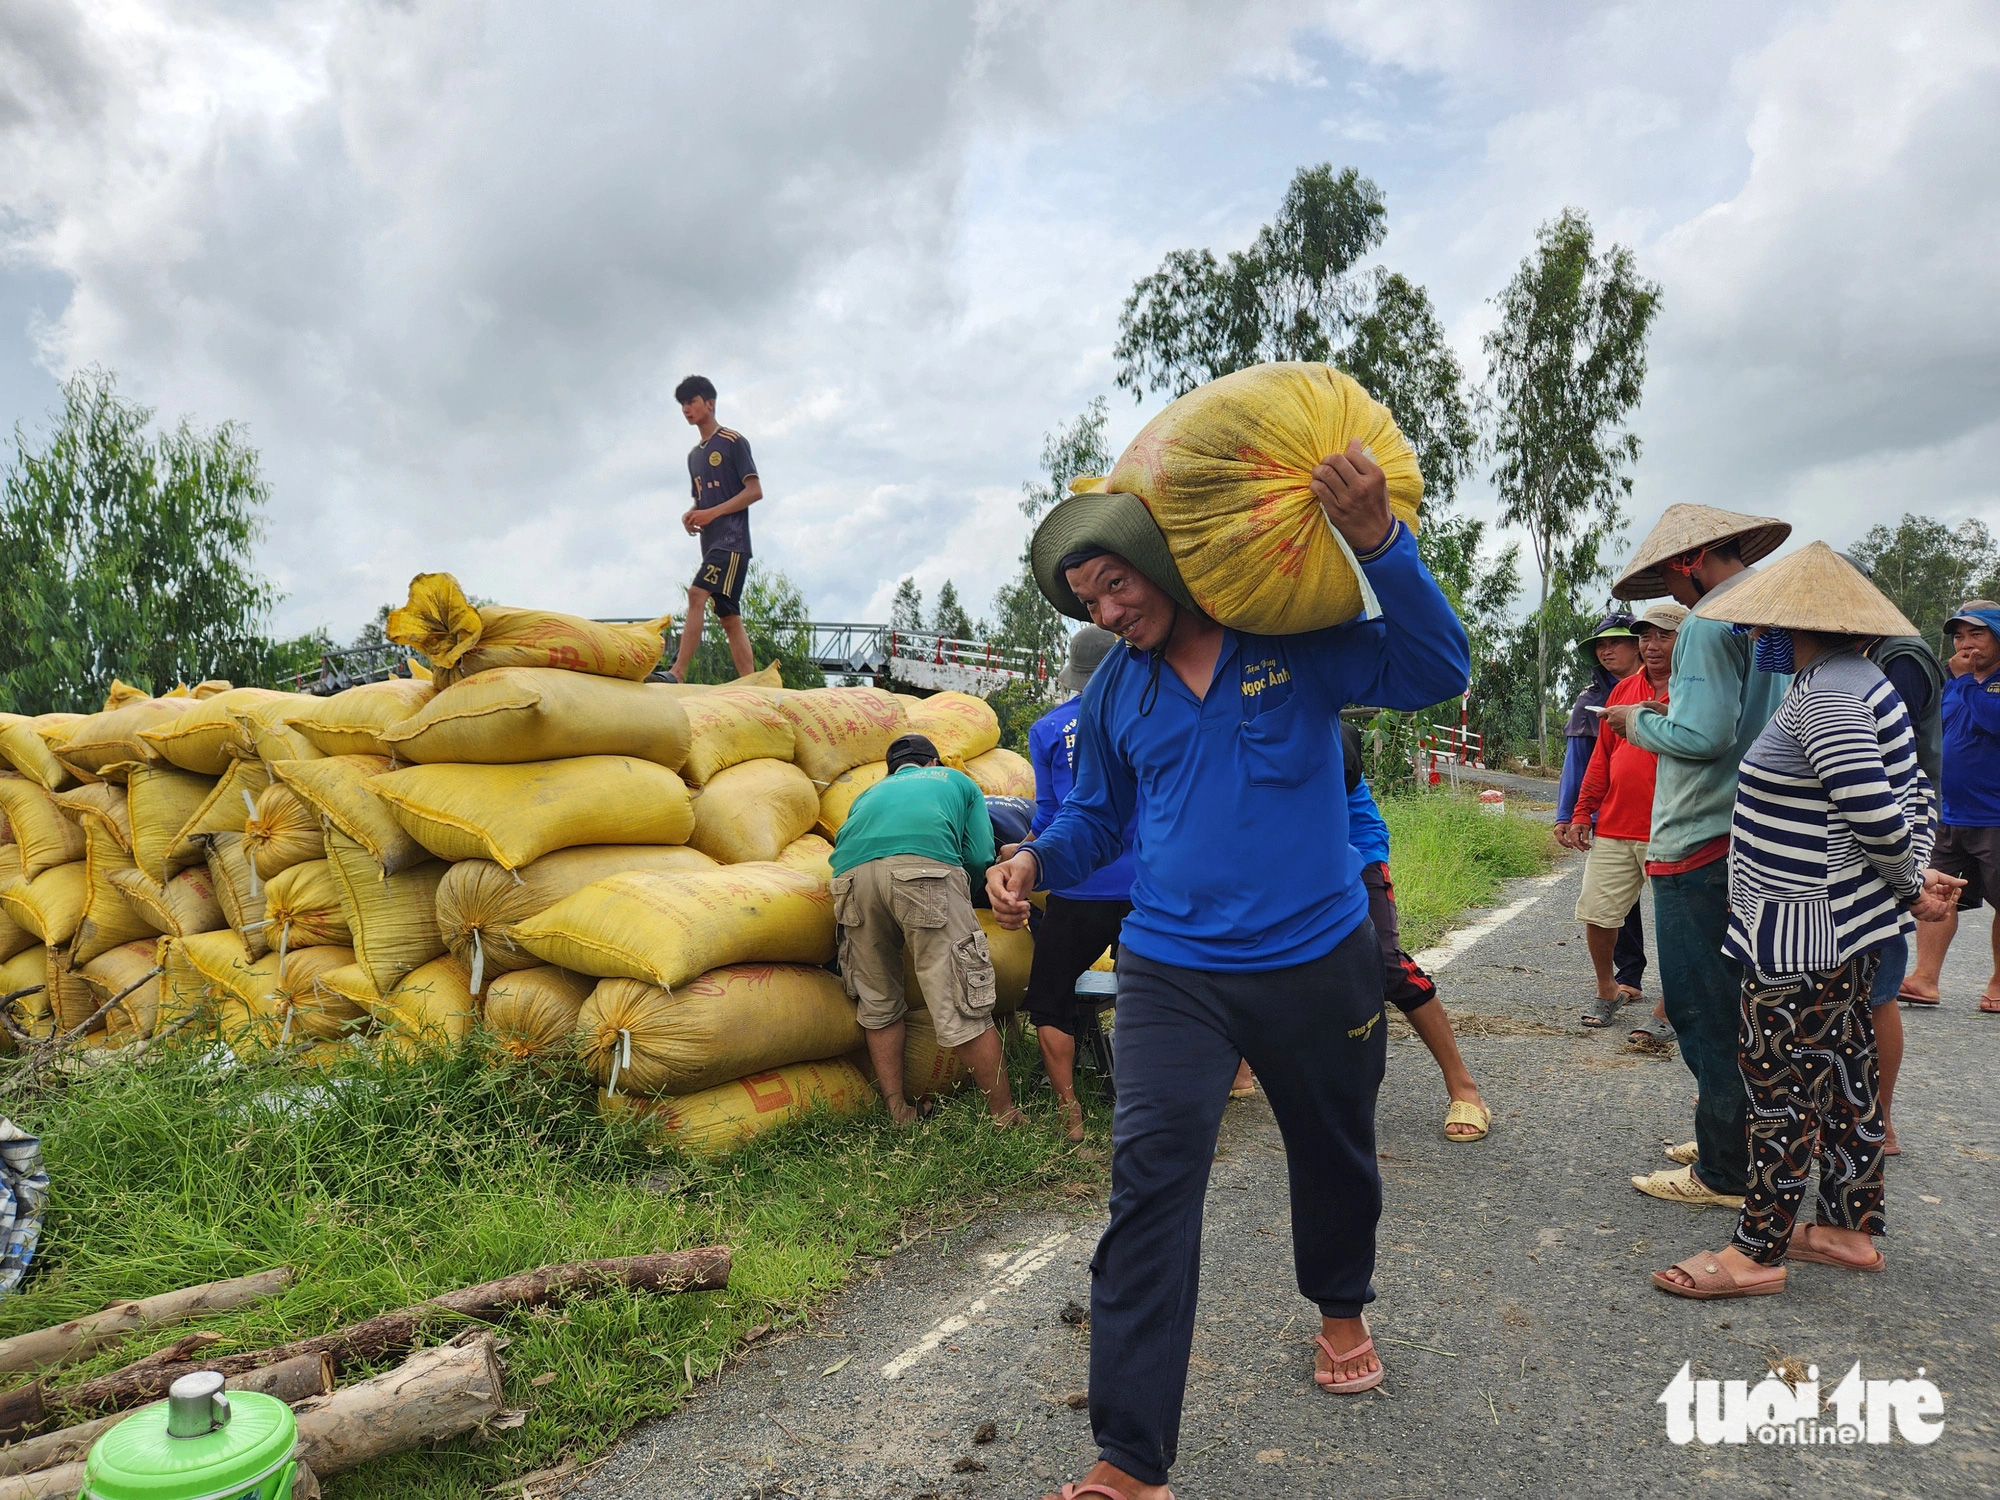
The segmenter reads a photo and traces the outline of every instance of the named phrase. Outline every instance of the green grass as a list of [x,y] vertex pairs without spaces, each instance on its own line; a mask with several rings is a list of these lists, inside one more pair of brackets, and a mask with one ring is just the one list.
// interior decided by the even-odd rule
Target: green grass
[[[572,1457],[588,1461],[641,1419],[672,1410],[760,1324],[798,1318],[909,1235],[986,1209],[1098,1187],[1108,1110],[1091,1101],[1094,1150],[1080,1155],[1060,1136],[1029,1040],[1009,1043],[1014,1086],[1035,1117],[1030,1128],[1000,1136],[984,1125],[976,1093],[960,1093],[927,1128],[902,1133],[882,1119],[808,1119],[718,1162],[681,1158],[639,1130],[598,1121],[582,1077],[491,1066],[474,1053],[406,1065],[357,1063],[330,1089],[269,1068],[223,1074],[171,1053],[142,1071],[97,1069],[13,1112],[43,1138],[54,1198],[35,1266],[22,1295],[0,1300],[0,1337],[55,1323],[112,1302],[289,1263],[300,1278],[281,1298],[205,1323],[243,1349],[310,1335],[444,1291],[547,1263],[727,1242],[736,1253],[729,1291],[691,1296],[607,1295],[507,1321],[508,1402],[530,1412],[526,1425],[491,1441],[387,1459],[329,1482],[331,1495],[469,1499],[505,1479]],[[1514,816],[1492,818],[1466,797],[1415,794],[1384,799],[1406,947],[1421,948],[1506,879],[1547,867],[1547,826]],[[105,1372],[173,1340],[186,1328],[129,1340],[62,1378]]]
[[[991,1205],[1098,1183],[1106,1110],[1093,1111],[1099,1149],[1079,1156],[1027,1080],[1031,1044],[1016,1040],[1010,1061],[1035,1118],[1031,1128],[1002,1134],[986,1127],[975,1091],[958,1095],[926,1129],[900,1133],[884,1119],[802,1121],[725,1160],[699,1162],[660,1148],[641,1132],[599,1122],[580,1079],[491,1067],[474,1055],[346,1073],[317,1110],[274,1108],[271,1091],[297,1092],[304,1080],[262,1069],[222,1076],[174,1057],[139,1072],[108,1068],[16,1112],[20,1123],[42,1135],[53,1186],[52,1209],[25,1294],[0,1301],[0,1337],[55,1323],[114,1301],[289,1263],[299,1279],[281,1298],[204,1324],[230,1336],[222,1352],[307,1336],[444,1291],[546,1263],[728,1242],[736,1256],[727,1292],[673,1297],[624,1294],[578,1299],[559,1311],[508,1320],[508,1403],[530,1410],[526,1425],[491,1442],[386,1459],[329,1482],[330,1494],[463,1497],[566,1457],[591,1458],[639,1420],[677,1407],[695,1378],[711,1377],[753,1326],[797,1317],[907,1235]],[[188,1330],[133,1339],[64,1374],[64,1380],[116,1368]]]
[[1411,953],[1431,944],[1459,921],[1467,908],[1489,903],[1504,879],[1541,873],[1550,866],[1554,849],[1551,829],[1547,824],[1510,812],[1500,817],[1484,812],[1476,799],[1461,793],[1415,792],[1383,798],[1381,808],[1391,834],[1391,866],[1403,948]]

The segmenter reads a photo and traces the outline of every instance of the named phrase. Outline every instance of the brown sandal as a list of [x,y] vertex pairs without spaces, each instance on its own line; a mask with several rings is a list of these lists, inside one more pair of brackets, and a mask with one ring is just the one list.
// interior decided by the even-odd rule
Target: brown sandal
[[1793,1238],[1787,1254],[1788,1260],[1821,1264],[1866,1273],[1879,1273],[1886,1269],[1886,1257],[1881,1250],[1875,1249],[1873,1263],[1860,1263],[1839,1258],[1824,1251],[1815,1249],[1808,1237],[1810,1230],[1824,1226],[1815,1224],[1801,1226]]
[[1718,1257],[1712,1254],[1693,1256],[1677,1263],[1671,1269],[1682,1271],[1693,1285],[1683,1285],[1669,1278],[1666,1272],[1651,1273],[1654,1284],[1662,1290],[1674,1295],[1693,1300],[1715,1300],[1779,1294],[1785,1289],[1786,1277],[1783,1273],[1774,1281],[1752,1285],[1741,1284],[1721,1263]]

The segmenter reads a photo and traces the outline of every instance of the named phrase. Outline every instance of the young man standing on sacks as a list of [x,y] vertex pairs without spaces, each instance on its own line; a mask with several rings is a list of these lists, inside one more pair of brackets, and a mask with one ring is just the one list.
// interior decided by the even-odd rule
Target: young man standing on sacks
[[733,664],[740,677],[756,672],[755,654],[740,615],[739,601],[751,556],[748,508],[762,497],[761,483],[746,439],[733,430],[721,427],[715,418],[716,389],[706,377],[695,375],[684,379],[674,392],[685,419],[702,437],[688,458],[693,504],[681,519],[687,533],[700,536],[703,554],[689,592],[688,608],[677,656],[666,680],[683,682],[703,635],[706,605],[712,599],[727,638]]
[[[1133,860],[1129,825],[1124,848],[1118,857],[1072,888],[1050,892],[1035,946],[1026,1003],[1052,1087],[1072,1141],[1083,1140],[1082,1109],[1074,1090],[1077,979],[1116,941],[1124,918],[1130,913]],[[1108,631],[1089,624],[1071,638],[1067,663],[1058,675],[1058,683],[1073,696],[1038,719],[1029,731],[1029,748],[1036,786],[1036,807],[1028,842],[1050,825],[1074,785],[1076,744],[1083,690],[1118,639]]]
[[1024,926],[1034,887],[1069,888],[1117,857],[1136,812],[1134,910],[1121,929],[1111,1219],[1093,1258],[1090,1410],[1101,1460],[1069,1494],[1145,1500],[1168,1495],[1196,1311],[1203,1201],[1222,1114],[1239,1056],[1253,1065],[1286,1139],[1298,1286],[1322,1313],[1314,1379],[1332,1393],[1375,1388],[1384,1376],[1365,1324],[1381,1199],[1373,1117],[1386,1057],[1383,965],[1349,832],[1337,714],[1349,701],[1412,709],[1459,696],[1468,678],[1466,633],[1418,557],[1414,536],[1389,512],[1385,476],[1356,443],[1317,466],[1311,488],[1372,584],[1383,618],[1290,637],[1255,636],[1218,626],[1197,608],[1146,505],[1133,494],[1075,494],[1048,513],[1031,544],[1038,585],[1059,609],[1112,630],[1126,643],[1099,667],[1083,697],[1074,791],[1044,833],[987,876],[994,913],[1009,928]]
[[[1655,939],[1665,1010],[1697,1087],[1694,1158],[1686,1165],[1631,1178],[1638,1191],[1670,1202],[1740,1208],[1749,1182],[1748,1098],[1738,1064],[1738,1027],[1742,966],[1724,953],[1729,917],[1729,844],[1740,762],[1789,690],[1791,675],[1753,669],[1750,638],[1698,614],[1682,623],[1672,657],[1667,707],[1646,701],[1607,708],[1604,727],[1657,756],[1646,875],[1653,890]],[[1652,599],[1666,593],[1688,608],[1746,582],[1751,564],[1779,547],[1792,529],[1781,521],[1691,504],[1670,505],[1611,590],[1618,599]]]
[[891,744],[886,758],[890,774],[857,798],[837,835],[831,861],[840,968],[857,1012],[884,1101],[898,1124],[914,1122],[918,1113],[904,1098],[905,996],[903,953],[906,945],[941,1046],[955,1049],[984,1093],[995,1125],[1012,1126],[1022,1119],[1012,1100],[998,1032],[992,1021],[997,986],[989,948],[971,905],[969,880],[982,877],[995,852],[984,796],[966,774],[940,765],[936,746],[924,735],[905,734]]

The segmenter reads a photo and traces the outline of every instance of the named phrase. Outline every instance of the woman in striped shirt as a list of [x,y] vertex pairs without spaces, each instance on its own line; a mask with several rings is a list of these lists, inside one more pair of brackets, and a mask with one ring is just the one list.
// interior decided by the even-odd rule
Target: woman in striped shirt
[[[1787,1259],[1879,1272],[1886,1262],[1871,1240],[1882,1231],[1882,1119],[1877,1100],[1878,1066],[1869,999],[1879,945],[1946,915],[1958,883],[1925,868],[1936,832],[1935,793],[1917,763],[1913,730],[1899,695],[1861,649],[1872,636],[1911,633],[1899,610],[1823,543],[1815,543],[1696,612],[1756,630],[1758,667],[1798,674],[1774,717],[1743,758],[1731,830],[1728,956],[1744,964],[1738,1055],[1750,1104],[1751,1181],[1730,1246],[1653,1274],[1661,1290],[1696,1299],[1773,1294],[1784,1290]],[[1818,1222],[1793,1231],[1816,1154],[1820,1173]]]

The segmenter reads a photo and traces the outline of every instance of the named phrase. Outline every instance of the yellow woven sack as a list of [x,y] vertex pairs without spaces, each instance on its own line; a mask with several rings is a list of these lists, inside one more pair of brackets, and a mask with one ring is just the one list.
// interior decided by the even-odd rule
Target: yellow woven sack
[[[47,985],[47,949],[38,943],[0,964],[0,994],[9,994],[36,986],[42,987],[10,1003],[10,1012],[16,1024],[39,1039],[53,1033],[55,1021]],[[0,1053],[11,1052],[14,1046],[11,1036],[0,1029],[0,1035],[5,1037]]]
[[2,909],[0,909],[0,963],[38,944],[39,939],[24,928]]
[[380,993],[390,992],[405,975],[446,953],[436,920],[436,891],[448,867],[441,861],[430,861],[384,876],[366,848],[337,832],[328,832],[327,854],[358,962]]
[[297,864],[324,859],[324,834],[318,812],[290,786],[280,783],[269,787],[257,798],[257,812],[244,826],[245,846],[261,878],[268,881]]
[[155,1025],[157,1033],[186,1018],[196,1016],[211,1005],[208,983],[189,959],[184,938],[162,936],[156,943],[155,962],[162,968]]
[[498,1055],[521,1059],[562,1057],[570,1053],[580,1011],[593,988],[593,980],[550,965],[512,971],[492,980],[484,998],[484,1022]]
[[102,1018],[90,1020],[99,1005],[90,987],[73,964],[68,948],[51,945],[47,947],[46,990],[54,1017],[56,1031],[66,1033],[83,1028],[101,1038],[104,1025]]
[[11,842],[0,844],[0,892],[26,883],[19,846]]
[[595,1078],[612,1089],[649,1095],[688,1094],[789,1063],[838,1057],[865,1043],[841,981],[825,969],[785,964],[743,964],[712,970],[672,992],[637,980],[617,978],[600,981],[585,1004],[577,1024],[582,1059]]
[[822,792],[819,801],[819,816],[814,831],[827,840],[834,839],[850,813],[853,803],[864,792],[888,775],[886,762],[875,762],[855,767],[840,776]]
[[795,1064],[678,1098],[648,1099],[626,1094],[610,1095],[600,1089],[598,1098],[600,1113],[634,1118],[662,1128],[683,1151],[702,1156],[723,1154],[820,1107],[837,1116],[865,1115],[874,1105],[877,1096],[859,1069],[845,1059]]
[[972,1080],[970,1070],[954,1049],[943,1047],[938,1040],[930,1014],[922,1003],[915,1003],[906,1015],[906,1033],[904,1053],[904,1094],[907,1102],[957,1090]]
[[701,790],[693,806],[693,827],[686,842],[724,864],[774,861],[788,844],[814,827],[819,815],[819,797],[807,775],[791,762],[763,759],[739,763],[716,774]]
[[348,945],[352,938],[329,861],[322,858],[293,865],[273,877],[265,887],[267,931],[274,945],[284,949],[322,945]]
[[253,747],[232,709],[251,709],[264,704],[298,705],[312,701],[303,696],[257,688],[236,688],[202,699],[166,722],[139,731],[139,737],[158,756],[175,767],[209,777],[219,777],[227,771],[232,760],[255,753]]
[[1308,487],[1313,467],[1358,439],[1387,473],[1390,507],[1414,531],[1417,526],[1423,485],[1415,455],[1385,408],[1347,375],[1321,364],[1273,363],[1234,372],[1182,396],[1156,415],[1130,443],[1107,478],[1107,490],[1139,495],[1160,527],[1190,593],[1205,612],[1224,625],[1260,634],[1293,634],[1337,625],[1360,614],[1364,602],[1353,563]]
[[683,845],[592,845],[553,852],[513,872],[485,858],[454,862],[438,887],[435,910],[443,942],[470,967],[472,993],[482,993],[486,976],[535,967],[542,962],[516,943],[516,927],[568,896],[607,876],[637,870],[679,871],[712,870],[720,868],[711,857]]
[[962,692],[946,691],[926,697],[907,709],[910,731],[925,735],[933,742],[943,763],[961,769],[971,759],[997,747],[1001,730],[994,709],[982,699]]
[[104,706],[103,712],[111,712],[135,702],[148,700],[151,696],[146,690],[126,683],[115,677],[108,691]]
[[236,723],[240,743],[247,748],[242,757],[270,761],[318,758],[324,753],[300,731],[290,726],[286,720],[302,712],[308,712],[325,700],[306,694],[281,694],[273,699],[230,711],[230,717]]
[[0,728],[0,755],[14,770],[48,791],[56,791],[74,783],[74,776],[55,755],[56,741],[66,730],[82,723],[85,716],[72,713],[52,713],[26,718],[10,715],[4,728]]
[[[139,868],[156,882],[163,882],[178,864],[169,864],[180,845],[181,832],[204,805],[217,784],[215,779],[165,765],[132,768],[128,781],[127,817],[130,833],[130,851]],[[192,850],[187,863],[195,862]]]
[[0,907],[16,924],[50,947],[70,943],[80,922],[88,890],[85,860],[79,859],[47,870],[25,883],[0,893]]
[[153,882],[138,868],[115,871],[109,877],[113,885],[124,894],[135,913],[159,934],[176,937],[214,930],[228,925],[206,866],[177,872],[163,887]]
[[114,1046],[152,1036],[160,1001],[159,977],[156,972],[154,937],[126,943],[82,965],[79,972],[92,991],[95,1008],[124,995],[105,1015],[104,1020]]
[[270,763],[277,778],[306,801],[330,830],[337,830],[367,850],[384,873],[393,874],[430,860],[430,853],[399,823],[388,805],[370,791],[372,782],[389,771],[392,764],[386,756],[339,754],[317,760]]
[[118,946],[141,938],[151,941],[157,934],[151,923],[145,920],[111,878],[121,871],[136,871],[136,866],[111,833],[95,823],[86,829],[86,891],[84,907],[73,938],[73,962],[80,967]]
[[377,1024],[389,1034],[383,1039],[391,1051],[447,1050],[467,1037],[480,1019],[478,1003],[469,990],[467,969],[457,958],[447,955],[418,967],[369,1007]]
[[572,895],[516,928],[516,941],[543,961],[599,977],[631,977],[673,990],[712,968],[755,960],[823,964],[834,957],[834,920],[830,891],[813,876],[774,864],[749,864],[690,874],[637,872],[608,877]]
[[207,864],[213,891],[230,930],[240,937],[252,958],[259,958],[271,948],[266,921],[264,888],[245,852],[242,834],[218,834],[207,837]]
[[631,756],[678,770],[687,757],[690,732],[687,716],[675,697],[654,685],[551,668],[518,667],[484,671],[438,693],[422,710],[381,734],[382,742],[401,760],[417,764],[446,763],[514,764],[596,754]]
[[830,885],[832,878],[831,862],[832,846],[828,840],[816,834],[807,833],[792,841],[779,854],[775,862],[783,866],[810,874]]
[[369,783],[404,828],[426,848],[444,859],[490,858],[511,870],[556,850],[590,844],[669,844],[686,842],[695,821],[686,786],[677,774],[653,762],[625,756],[600,755],[514,765],[427,765],[391,772]]
[[452,574],[436,573],[413,577],[407,605],[390,613],[384,628],[390,641],[416,649],[431,661],[439,689],[483,671],[501,667],[546,667],[640,682],[656,667],[663,653],[663,632],[671,622],[667,617],[639,625],[608,625],[557,612],[497,606],[471,607]]
[[[1008,931],[1000,926],[989,909],[975,909],[981,931],[986,940],[995,973],[996,999],[993,1013],[997,1017],[1012,1013],[1024,1003],[1034,954],[1034,939],[1028,930]],[[913,1010],[928,1004],[917,975],[906,948],[904,958],[905,994]]]
[[147,763],[156,757],[154,749],[139,738],[141,731],[175,720],[186,706],[182,702],[142,698],[75,723],[57,726],[63,740],[57,757],[80,778],[98,777],[122,783],[128,766]]
[[329,943],[290,951],[285,957],[271,992],[280,1018],[280,1042],[291,1044],[305,1038],[337,1042],[373,1029],[372,1013],[344,996],[319,984],[321,977],[353,965],[353,949]]
[[188,961],[206,983],[220,1040],[241,1051],[257,1053],[279,1043],[282,1021],[277,994],[279,983],[279,957],[274,951],[254,957],[232,931],[196,935],[181,941]]
[[31,881],[49,869],[81,859],[84,847],[83,832],[79,820],[66,815],[55,796],[33,781],[15,777],[0,777],[0,807],[21,856],[24,878]]
[[132,835],[126,786],[105,782],[97,782],[56,794],[56,802],[63,814],[84,830],[87,841],[90,830],[98,829],[109,837],[129,856],[132,848]]
[[775,705],[757,693],[737,689],[723,688],[678,699],[690,725],[690,749],[681,774],[690,785],[701,786],[727,767],[754,759],[792,760],[796,740],[792,726]]
[[303,736],[314,747],[326,756],[387,755],[388,751],[381,739],[381,732],[402,722],[423,708],[436,693],[433,684],[412,679],[391,679],[347,689],[285,716],[283,723]]
[[244,832],[258,796],[271,783],[270,767],[257,760],[241,760],[233,764],[182,827],[164,859],[164,868],[169,871],[206,863],[206,834]]
[[1027,758],[1011,750],[996,747],[965,762],[964,770],[986,796],[1034,798],[1036,790],[1032,764]]
[[782,661],[774,659],[759,670],[732,680],[723,686],[783,690]]
[[795,744],[792,760],[821,790],[854,766],[884,760],[889,743],[907,730],[907,715],[903,705],[887,692],[867,687],[811,690],[787,693],[774,705],[793,727]]

